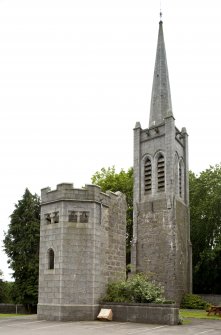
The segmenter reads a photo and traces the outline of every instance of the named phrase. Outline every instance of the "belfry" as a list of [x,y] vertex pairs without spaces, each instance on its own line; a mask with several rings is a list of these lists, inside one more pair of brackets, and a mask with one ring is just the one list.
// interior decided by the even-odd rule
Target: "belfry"
[[189,196],[188,173],[188,136],[185,128],[177,129],[173,114],[169,78],[163,30],[163,23],[160,19],[152,92],[149,120],[149,128],[142,129],[140,123],[136,123],[134,131],[134,211],[132,253],[131,259],[132,271],[150,273],[153,278],[164,286],[167,299],[179,302],[183,294],[191,291],[191,250],[189,220]]

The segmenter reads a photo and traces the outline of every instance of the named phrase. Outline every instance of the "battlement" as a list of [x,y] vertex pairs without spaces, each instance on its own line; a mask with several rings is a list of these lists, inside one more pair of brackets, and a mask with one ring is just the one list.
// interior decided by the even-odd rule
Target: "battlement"
[[109,191],[105,193],[101,191],[100,187],[96,185],[85,185],[85,187],[80,189],[74,187],[73,183],[62,183],[58,184],[56,190],[51,190],[50,186],[41,190],[41,200],[42,204],[59,201],[65,200],[90,201],[98,202],[104,205],[109,206],[112,197],[117,197],[121,194],[120,192],[114,193]]

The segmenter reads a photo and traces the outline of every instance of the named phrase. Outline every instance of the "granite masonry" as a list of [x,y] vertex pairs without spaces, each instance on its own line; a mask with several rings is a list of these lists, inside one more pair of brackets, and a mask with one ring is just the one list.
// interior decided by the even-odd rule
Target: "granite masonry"
[[109,192],[103,194],[98,186],[86,185],[84,189],[74,189],[72,184],[65,183],[58,185],[56,190],[52,191],[48,188],[41,190],[41,213],[39,287],[38,318],[50,320],[94,320],[98,314],[99,306],[99,299],[104,295],[107,283],[117,279],[124,279],[126,271],[126,247],[125,243],[126,233],[126,203],[125,196],[119,192],[115,193]]
[[[179,303],[183,294],[191,291],[191,266],[191,250],[189,220],[188,150],[188,136],[185,127],[180,130],[175,126],[175,120],[173,114],[162,22],[160,20],[149,122],[149,128],[143,129],[138,121],[134,130],[134,185],[133,236],[131,256],[132,272],[140,272],[151,273],[154,279],[165,287],[166,298]],[[74,189],[72,184],[65,183],[57,186],[56,190],[52,191],[48,188],[41,190],[41,215],[39,285],[38,318],[50,320],[95,320],[99,310],[99,302],[104,294],[108,282],[125,278],[126,268],[126,203],[125,196],[119,192],[115,193],[110,192],[102,193],[99,187],[92,185],[87,185],[82,189]],[[121,314],[114,316],[115,320],[121,320],[143,322],[158,322],[160,310],[161,321],[170,324],[178,323],[178,309],[172,306],[165,309],[161,306],[133,307],[128,307],[125,315],[125,307],[112,307]]]
[[133,222],[132,267],[133,271],[140,271],[152,274],[153,278],[164,286],[167,299],[173,300],[178,303],[184,293],[191,291],[191,249],[189,225],[189,196],[188,173],[188,136],[185,127],[180,131],[175,125],[175,121],[172,111],[172,106],[163,30],[163,24],[160,20],[152,94],[149,122],[149,128],[143,129],[138,121],[134,130],[134,215]]

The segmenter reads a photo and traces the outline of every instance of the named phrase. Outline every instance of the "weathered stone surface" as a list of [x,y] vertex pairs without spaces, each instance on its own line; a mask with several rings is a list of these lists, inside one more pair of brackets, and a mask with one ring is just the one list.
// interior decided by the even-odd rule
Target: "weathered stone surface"
[[[83,319],[88,319],[88,313],[92,313],[90,320],[94,318],[93,309],[105,291],[108,281],[116,279],[125,278],[126,270],[126,247],[125,243],[126,235],[126,203],[125,196],[120,193],[115,194],[111,192],[103,194],[98,186],[88,185],[83,190],[73,189],[72,184],[60,184],[54,192],[49,189],[42,190],[41,218],[40,245],[39,278],[39,294],[38,317],[50,319],[69,319],[68,307],[71,311],[80,309]],[[54,252],[54,268],[49,270],[49,261],[48,252],[51,248]],[[50,213],[57,213],[58,222],[48,221],[48,217],[55,217]],[[82,306],[92,306],[83,312]]]
[[141,323],[158,324],[177,325],[179,322],[179,310],[176,305],[148,304],[140,304],[112,303],[104,304],[101,304],[101,308],[111,308],[113,315],[113,321],[124,322],[134,322]]
[[181,132],[176,128],[174,118],[170,109],[172,108],[165,48],[163,35],[162,22],[160,23],[153,86],[149,129],[142,129],[139,122],[134,130],[134,201],[132,255],[131,260],[133,271],[141,271],[151,273],[155,279],[165,287],[165,292],[168,299],[179,302],[184,292],[191,292],[191,248],[189,226],[189,199],[188,166],[188,136],[184,127]]

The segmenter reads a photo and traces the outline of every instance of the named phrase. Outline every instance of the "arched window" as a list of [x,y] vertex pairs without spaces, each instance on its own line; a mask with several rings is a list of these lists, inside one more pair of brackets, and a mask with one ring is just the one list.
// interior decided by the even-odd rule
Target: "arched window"
[[184,195],[184,166],[182,158],[179,162],[178,169],[178,177],[179,175],[178,181],[179,179],[178,188],[179,196],[182,198]]
[[148,192],[150,192],[152,188],[152,170],[151,161],[148,157],[145,161],[144,166],[144,187],[145,193]]
[[157,186],[158,191],[164,191],[165,189],[165,162],[164,157],[161,153],[158,157],[157,164],[157,176],[158,188]]
[[182,197],[182,169],[181,162],[179,162],[179,196]]
[[49,249],[48,252],[48,269],[54,269],[54,253],[53,249]]

